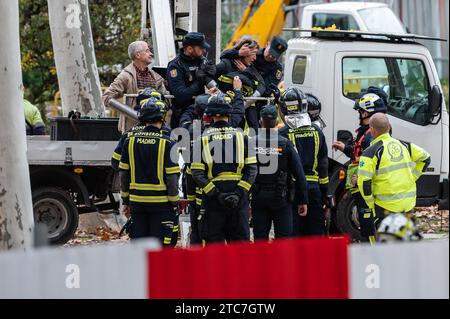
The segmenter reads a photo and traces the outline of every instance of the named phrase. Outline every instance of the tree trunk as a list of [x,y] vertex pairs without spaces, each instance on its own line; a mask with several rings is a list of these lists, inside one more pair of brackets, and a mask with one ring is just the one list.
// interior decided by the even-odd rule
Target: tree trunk
[[31,197],[29,172],[26,154],[26,144],[23,94],[20,88],[22,81],[20,61],[19,27],[18,0],[0,0],[0,126],[0,250],[23,249],[31,248],[33,244],[32,236],[33,218],[32,197]]
[[99,77],[97,68],[93,41],[89,16],[88,4],[87,0],[48,0],[49,19],[59,87],[61,92],[63,116],[67,116],[70,110],[76,109],[82,113],[91,116],[104,116],[105,110],[101,98],[101,90]]

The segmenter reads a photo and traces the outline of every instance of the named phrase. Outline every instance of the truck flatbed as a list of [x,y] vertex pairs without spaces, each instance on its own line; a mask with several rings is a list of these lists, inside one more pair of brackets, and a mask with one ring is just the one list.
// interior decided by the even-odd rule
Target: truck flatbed
[[52,165],[95,166],[111,166],[111,156],[118,141],[54,141],[47,136],[27,136],[27,156],[29,165]]

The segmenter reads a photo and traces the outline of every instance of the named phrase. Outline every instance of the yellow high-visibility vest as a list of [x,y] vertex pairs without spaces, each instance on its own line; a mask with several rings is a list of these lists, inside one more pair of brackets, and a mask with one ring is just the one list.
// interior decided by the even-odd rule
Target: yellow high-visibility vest
[[430,155],[424,150],[418,146],[411,143],[403,142],[393,138],[387,133],[379,136],[371,142],[371,146],[365,150],[360,158],[358,174],[358,187],[368,206],[373,209],[377,205],[390,212],[407,212],[414,208],[416,203],[416,181],[422,174],[430,162]]

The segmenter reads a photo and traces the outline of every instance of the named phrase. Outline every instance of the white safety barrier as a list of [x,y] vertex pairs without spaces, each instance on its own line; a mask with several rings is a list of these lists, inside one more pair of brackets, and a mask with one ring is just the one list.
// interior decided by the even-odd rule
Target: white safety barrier
[[[0,298],[148,298],[150,289],[149,278],[153,266],[149,263],[149,251],[160,250],[159,242],[150,240],[131,244],[68,248],[47,248],[26,252],[0,252]],[[352,245],[348,247],[348,259],[349,297],[361,299],[408,298],[449,298],[449,240],[410,243],[380,244],[373,247],[369,245]],[[198,251],[198,258],[205,256]],[[169,251],[164,251],[166,258]]]
[[150,240],[133,244],[113,245],[106,245],[91,247],[59,248],[45,248],[27,252],[0,252],[0,299],[13,298],[120,298],[146,298],[148,294],[148,284],[147,280],[148,266],[148,251],[159,249],[160,245],[157,241]]
[[443,241],[425,241],[413,243],[380,244],[373,247],[369,245],[352,245],[349,250],[350,298],[366,299],[403,298],[413,299],[420,298],[449,298],[449,240]]

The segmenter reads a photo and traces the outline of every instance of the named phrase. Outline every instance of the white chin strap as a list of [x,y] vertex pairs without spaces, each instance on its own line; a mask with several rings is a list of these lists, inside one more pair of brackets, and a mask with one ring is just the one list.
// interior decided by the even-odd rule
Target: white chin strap
[[289,115],[285,116],[285,123],[289,128],[294,129],[306,126],[311,126],[311,121],[309,116],[308,113],[301,113],[299,114]]

